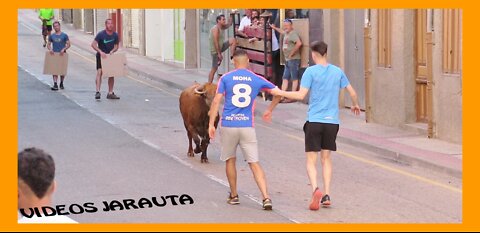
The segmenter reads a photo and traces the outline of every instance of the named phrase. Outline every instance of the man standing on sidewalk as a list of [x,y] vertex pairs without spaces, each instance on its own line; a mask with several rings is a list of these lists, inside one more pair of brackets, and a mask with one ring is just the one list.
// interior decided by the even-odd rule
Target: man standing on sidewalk
[[[102,73],[101,58],[107,59],[107,54],[112,54],[118,50],[119,43],[119,39],[118,34],[114,31],[114,27],[113,23],[111,19],[107,19],[105,22],[106,29],[99,32],[90,46],[97,52],[96,57],[96,67],[97,71],[96,80],[96,90],[95,99],[100,99],[101,95],[100,90],[102,79]],[[114,82],[114,77],[108,77],[108,90],[107,99],[121,99],[113,93]]]
[[[69,38],[67,34],[61,31],[61,27],[59,21],[54,21],[53,26],[55,33],[49,36],[48,43],[47,47],[51,54],[58,53],[62,56],[63,56],[66,51],[70,46],[70,43]],[[58,75],[53,75],[53,80],[54,84],[52,88],[50,89],[55,91],[59,89],[57,83],[58,79]],[[64,89],[64,85],[63,84],[65,76],[61,74],[60,79],[60,89]]]
[[[281,38],[282,43],[281,47],[283,51],[285,59],[285,67],[283,75],[283,79],[281,89],[286,92],[290,79],[292,82],[292,91],[296,91],[298,86],[299,72],[301,58],[300,53],[300,49],[302,45],[302,42],[297,32],[293,28],[293,22],[289,19],[285,19],[283,25],[283,30],[277,28],[274,24],[270,24],[271,27],[282,35]],[[282,100],[282,102],[294,102],[287,100]]]
[[216,25],[214,25],[210,31],[209,38],[210,44],[210,48],[212,59],[212,66],[211,70],[209,74],[209,78],[208,83],[212,83],[216,72],[223,59],[222,53],[230,47],[230,52],[232,55],[235,50],[236,46],[236,40],[233,38],[229,38],[229,40],[224,42],[224,31],[232,25],[233,20],[231,16],[229,23],[226,22],[225,15],[222,14],[216,17]]
[[43,8],[39,10],[39,18],[42,22],[42,34],[44,42],[43,47],[46,47],[47,41],[47,36],[50,36],[52,30],[52,26],[54,15],[54,10],[50,8]]
[[[346,88],[349,93],[353,103],[351,110],[356,115],[360,115],[360,110],[356,93],[343,71],[338,67],[327,62],[327,43],[315,41],[311,44],[312,58],[316,64],[307,68],[302,77],[301,86],[299,91],[287,92],[283,91],[279,94],[285,97],[298,100],[303,100],[309,91],[310,93],[307,120],[303,127],[305,135],[305,150],[307,159],[306,164],[308,176],[313,190],[313,196],[309,208],[312,210],[319,210],[320,202],[324,206],[328,206],[331,204],[330,197],[330,185],[332,168],[330,155],[332,151],[336,151],[336,138],[339,128],[339,105],[338,101],[341,88]],[[320,151],[323,174],[323,178],[325,195],[322,198],[322,193],[318,187],[317,182],[317,173],[316,166],[317,156]],[[264,120],[270,121],[272,112],[279,101],[273,101],[263,116]]]
[[226,162],[226,173],[230,188],[230,194],[226,202],[233,205],[240,204],[237,191],[236,152],[237,146],[240,145],[245,159],[248,163],[263,197],[263,209],[268,210],[272,210],[272,203],[267,191],[266,179],[263,171],[259,163],[259,159],[256,135],[254,124],[254,114],[253,109],[255,98],[259,92],[263,89],[269,90],[274,95],[280,91],[277,87],[265,79],[248,70],[249,62],[247,54],[244,50],[237,50],[233,55],[233,61],[235,70],[222,76],[218,82],[217,93],[213,100],[209,114],[210,119],[209,124],[209,137],[214,140],[215,132],[214,122],[218,112],[221,100],[225,95],[225,101],[221,121],[221,160]]

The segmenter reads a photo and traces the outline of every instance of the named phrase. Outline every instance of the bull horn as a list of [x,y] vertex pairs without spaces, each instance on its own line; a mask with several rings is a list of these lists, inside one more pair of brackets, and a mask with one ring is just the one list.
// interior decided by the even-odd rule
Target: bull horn
[[206,93],[205,86],[206,85],[202,85],[201,87],[200,85],[200,90],[201,90],[203,91],[199,91],[198,88],[197,86],[194,90],[196,94],[202,95]]

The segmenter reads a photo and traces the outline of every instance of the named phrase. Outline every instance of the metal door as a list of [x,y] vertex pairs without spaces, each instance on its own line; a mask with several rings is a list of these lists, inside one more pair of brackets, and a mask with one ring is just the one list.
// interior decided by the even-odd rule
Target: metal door
[[[345,73],[354,89],[356,90],[360,107],[363,110],[365,110],[365,81],[364,52],[365,54],[364,45],[364,24],[365,16],[364,18],[365,10],[344,10],[345,34]],[[347,92],[345,99],[345,106],[350,107],[352,104],[351,99]]]

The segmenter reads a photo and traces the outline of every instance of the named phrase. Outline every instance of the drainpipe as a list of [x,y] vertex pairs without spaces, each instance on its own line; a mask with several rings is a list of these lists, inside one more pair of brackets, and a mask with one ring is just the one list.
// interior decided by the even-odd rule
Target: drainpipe
[[427,116],[428,128],[427,135],[428,133],[428,138],[433,138],[436,132],[435,131],[435,125],[433,113],[433,88],[434,84],[433,77],[432,57],[433,47],[435,45],[434,38],[434,32],[427,32],[426,34],[427,50],[427,58],[426,62],[427,68]]
[[365,85],[365,118],[366,122],[368,123],[372,121],[370,96],[371,88],[371,68],[370,64],[371,42],[371,27],[370,25],[366,25],[364,29],[364,47],[365,47],[364,51],[365,51],[364,55]]

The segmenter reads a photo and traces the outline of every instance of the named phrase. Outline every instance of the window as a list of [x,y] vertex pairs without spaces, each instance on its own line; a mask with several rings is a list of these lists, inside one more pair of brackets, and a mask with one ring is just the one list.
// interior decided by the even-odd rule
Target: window
[[461,25],[461,13],[459,9],[444,9],[443,12],[443,73],[460,73],[461,67],[460,63],[461,61],[461,43],[460,41],[461,37],[460,33]]
[[391,41],[392,9],[379,9],[378,12],[378,66],[387,68],[391,68]]

